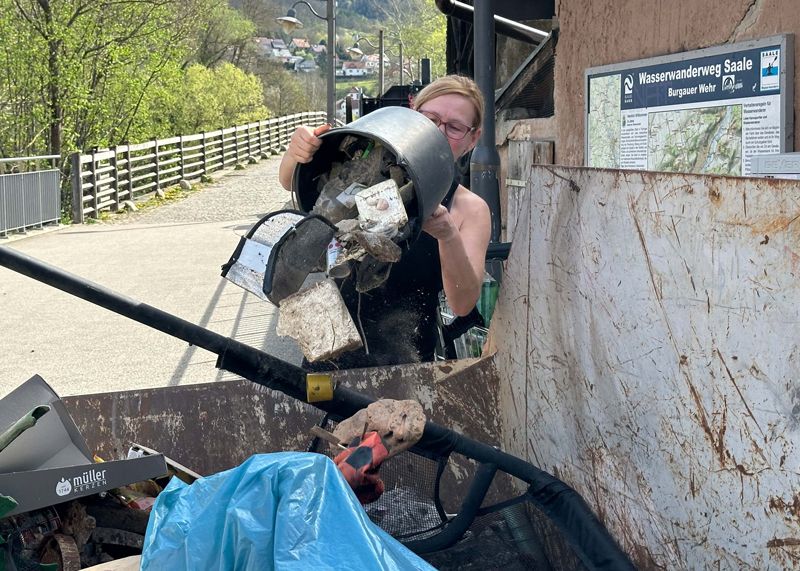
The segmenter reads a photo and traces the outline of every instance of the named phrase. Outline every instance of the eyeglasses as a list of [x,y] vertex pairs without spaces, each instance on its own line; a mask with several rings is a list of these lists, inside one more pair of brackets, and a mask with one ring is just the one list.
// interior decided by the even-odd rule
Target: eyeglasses
[[436,113],[424,110],[417,110],[423,115],[434,123],[438,127],[444,126],[444,132],[447,137],[454,140],[461,140],[469,133],[475,130],[475,127],[471,127],[459,122],[446,122]]

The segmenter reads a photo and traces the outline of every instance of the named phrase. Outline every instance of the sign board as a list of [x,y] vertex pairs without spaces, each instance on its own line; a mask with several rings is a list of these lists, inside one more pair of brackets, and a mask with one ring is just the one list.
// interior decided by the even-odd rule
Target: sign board
[[736,175],[751,174],[751,158],[756,155],[783,153],[793,150],[793,35],[788,34],[649,59],[586,69],[586,165],[593,167]]

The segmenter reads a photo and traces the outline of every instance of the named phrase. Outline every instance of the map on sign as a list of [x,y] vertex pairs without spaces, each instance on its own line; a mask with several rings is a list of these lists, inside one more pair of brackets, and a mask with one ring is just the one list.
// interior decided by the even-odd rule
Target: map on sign
[[593,79],[590,85],[591,93],[591,106],[589,114],[589,151],[592,165],[606,165],[610,167],[619,167],[619,144],[622,119],[619,105],[621,82],[619,75],[611,75]]
[[742,105],[737,105],[723,106],[649,113],[648,161],[648,170],[713,174],[741,175],[742,153]]
[[794,54],[791,34],[767,38],[632,62],[592,68],[586,71],[586,164],[591,167],[633,169],[741,176],[750,174],[752,157],[789,152],[793,130],[793,113],[791,65],[786,65],[787,54]]

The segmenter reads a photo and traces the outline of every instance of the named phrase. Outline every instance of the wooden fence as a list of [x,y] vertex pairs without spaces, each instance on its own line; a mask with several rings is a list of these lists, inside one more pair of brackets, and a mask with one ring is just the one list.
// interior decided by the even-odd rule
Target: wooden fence
[[176,185],[182,180],[193,181],[215,171],[284,152],[294,128],[302,124],[320,125],[325,119],[324,112],[304,112],[258,122],[192,135],[184,135],[137,144],[121,145],[106,150],[95,150],[88,154],[74,153],[71,157],[72,215],[73,223],[82,223],[87,218],[97,218],[102,211],[117,211],[124,202],[154,191]]

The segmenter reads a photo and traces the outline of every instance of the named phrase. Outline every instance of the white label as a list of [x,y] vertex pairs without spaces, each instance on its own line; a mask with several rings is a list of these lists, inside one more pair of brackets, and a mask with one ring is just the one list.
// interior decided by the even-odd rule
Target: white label
[[408,222],[407,214],[396,184],[393,180],[389,179],[364,190],[356,195],[356,204],[358,208],[359,218],[364,224],[367,229],[375,225],[402,227]]

